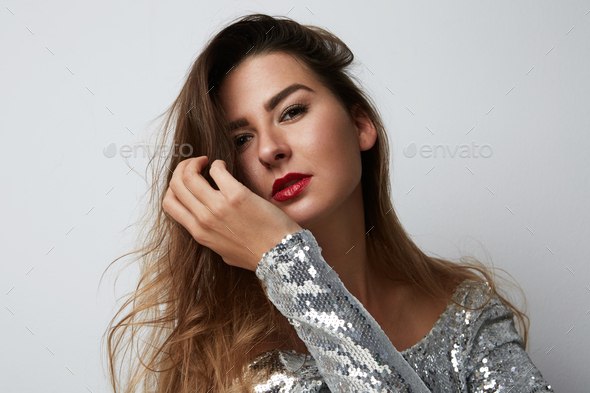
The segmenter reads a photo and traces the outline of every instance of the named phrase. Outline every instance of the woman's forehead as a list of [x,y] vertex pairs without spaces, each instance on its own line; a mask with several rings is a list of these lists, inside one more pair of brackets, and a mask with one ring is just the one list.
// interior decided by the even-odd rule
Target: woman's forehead
[[270,53],[249,58],[238,66],[231,69],[223,81],[220,94],[223,102],[234,108],[238,100],[242,101],[245,97],[262,101],[266,101],[273,95],[293,84],[302,84],[316,91],[319,83],[306,66],[292,56],[284,53]]

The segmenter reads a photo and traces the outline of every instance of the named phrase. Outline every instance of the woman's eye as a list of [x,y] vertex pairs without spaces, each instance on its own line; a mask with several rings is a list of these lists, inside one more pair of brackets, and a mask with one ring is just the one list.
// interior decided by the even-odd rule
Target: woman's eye
[[[303,113],[307,112],[308,106],[303,104],[296,104],[286,109],[283,114],[282,119],[287,115],[289,115],[292,119],[298,116]],[[289,120],[291,119],[286,119]]]
[[249,139],[242,144],[238,143],[244,138],[246,138],[250,137],[251,139],[251,136],[247,134],[242,134],[237,136],[234,138],[235,144],[235,146],[239,149],[246,143],[250,140]]
[[[308,105],[300,104],[295,104],[285,110],[282,115],[281,119],[285,119],[285,115],[290,117],[285,120],[291,120],[299,116],[304,113],[308,111]],[[236,148],[239,150],[245,146],[249,142],[253,135],[247,134],[241,134],[234,137],[234,139]]]

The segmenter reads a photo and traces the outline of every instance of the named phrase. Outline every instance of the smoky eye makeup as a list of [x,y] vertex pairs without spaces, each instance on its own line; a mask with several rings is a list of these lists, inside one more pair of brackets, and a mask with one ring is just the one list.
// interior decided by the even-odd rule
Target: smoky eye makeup
[[[301,103],[297,103],[289,106],[282,112],[280,120],[283,120],[285,116],[288,115],[292,117],[289,120],[293,119],[297,117],[302,114],[306,113],[308,109],[309,105]],[[295,113],[293,116],[293,112]]]
[[[279,120],[280,122],[293,120],[308,112],[309,104],[304,104],[300,102],[298,103],[292,104],[285,108],[281,114]],[[242,150],[245,147],[252,137],[252,135],[248,133],[239,133],[233,137],[234,145],[238,151]],[[285,120],[285,117],[289,117],[289,118]]]

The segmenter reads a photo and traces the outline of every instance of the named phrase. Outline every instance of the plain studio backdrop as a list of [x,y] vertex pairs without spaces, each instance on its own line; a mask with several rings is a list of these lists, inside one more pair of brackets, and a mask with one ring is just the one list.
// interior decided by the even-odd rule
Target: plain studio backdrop
[[129,2],[111,1],[4,1],[0,13],[0,125],[2,132],[0,318],[0,392],[109,392],[100,340],[121,296],[133,289],[137,271],[130,267],[114,284],[115,271],[127,260],[120,261],[99,286],[99,278],[109,263],[132,248],[137,218],[148,183],[142,178],[149,158],[148,136],[155,128],[150,122],[177,97],[187,71],[207,40],[232,18],[254,12],[288,16],[301,23],[325,27],[342,39],[356,55],[355,73],[377,103],[390,136],[393,200],[403,225],[425,252],[451,259],[470,254],[509,272],[525,291],[531,323],[529,355],[556,392],[587,392],[590,385],[590,304],[589,231],[590,73],[590,1],[519,1],[472,2],[468,1],[340,2],[233,1]]

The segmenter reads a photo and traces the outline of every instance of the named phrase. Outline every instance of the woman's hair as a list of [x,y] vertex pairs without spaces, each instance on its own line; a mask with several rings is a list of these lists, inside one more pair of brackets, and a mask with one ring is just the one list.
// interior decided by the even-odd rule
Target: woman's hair
[[[141,273],[137,285],[111,321],[106,334],[110,381],[115,392],[128,393],[139,391],[165,393],[248,391],[250,379],[244,377],[249,362],[256,353],[251,349],[269,337],[269,332],[294,333],[286,319],[269,300],[255,272],[226,264],[219,255],[195,241],[188,231],[163,210],[162,203],[174,169],[184,158],[207,155],[209,162],[222,158],[227,164],[227,169],[236,179],[252,189],[239,166],[237,150],[227,128],[227,118],[220,102],[219,90],[226,74],[250,57],[279,52],[291,55],[304,64],[350,113],[356,105],[364,110],[375,126],[378,136],[373,148],[361,152],[365,226],[370,229],[366,239],[370,265],[377,271],[390,276],[392,271],[401,272],[403,279],[418,286],[427,293],[444,300],[451,283],[454,287],[466,279],[488,281],[492,294],[496,293],[494,271],[472,257],[463,257],[457,262],[428,256],[418,248],[403,228],[392,206],[389,176],[389,147],[384,125],[376,106],[349,70],[355,56],[342,41],[326,30],[313,26],[302,25],[288,18],[254,14],[235,19],[209,41],[194,63],[177,99],[159,118],[166,115],[162,131],[157,135],[159,147],[171,146],[168,157],[154,156],[150,161],[153,182],[148,206],[141,221],[140,248],[118,258],[109,265],[128,255],[134,255]],[[502,296],[501,298],[514,312],[522,326],[525,349],[527,340],[528,318]],[[214,188],[218,189],[206,169],[201,173]]]

